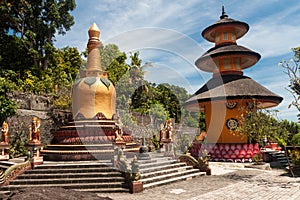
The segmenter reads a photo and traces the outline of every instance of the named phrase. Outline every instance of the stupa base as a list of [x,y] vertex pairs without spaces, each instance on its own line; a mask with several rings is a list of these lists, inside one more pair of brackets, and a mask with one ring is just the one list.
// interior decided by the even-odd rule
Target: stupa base
[[204,150],[206,150],[210,157],[210,161],[225,162],[252,162],[252,157],[258,153],[260,151],[258,143],[254,144],[246,144],[238,143],[228,144],[218,143],[214,144],[206,143],[208,144],[203,144],[199,142],[193,142],[192,146],[190,151],[191,155],[197,159],[200,157]]

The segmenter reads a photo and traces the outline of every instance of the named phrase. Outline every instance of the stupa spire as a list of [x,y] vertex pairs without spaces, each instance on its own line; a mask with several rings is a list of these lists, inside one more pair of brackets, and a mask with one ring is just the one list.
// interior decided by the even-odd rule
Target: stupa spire
[[98,74],[88,72],[100,72],[102,71],[101,62],[100,50],[99,48],[101,44],[100,39],[100,31],[96,23],[93,23],[89,29],[88,32],[89,38],[87,46],[88,50],[87,69],[87,76],[91,76],[93,74],[97,76]]
[[225,11],[224,4],[222,6],[222,16],[221,14],[220,19],[228,18],[228,16]]

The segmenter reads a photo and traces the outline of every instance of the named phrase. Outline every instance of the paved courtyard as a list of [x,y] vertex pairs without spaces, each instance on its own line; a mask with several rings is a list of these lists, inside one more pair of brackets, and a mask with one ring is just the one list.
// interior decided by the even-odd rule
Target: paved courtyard
[[202,200],[206,199],[213,200],[222,200],[226,199],[230,200],[239,199],[239,200],[246,199],[256,199],[296,200],[300,199],[300,178],[294,178],[287,176],[286,171],[277,169],[269,170],[265,170],[246,168],[245,169],[243,164],[239,164],[229,163],[225,164],[219,163],[211,163],[212,173],[216,175],[210,176],[200,177],[188,180],[146,190],[142,193],[132,194],[98,194],[98,196],[105,197],[109,197],[115,200],[151,200],[155,199],[164,200]]

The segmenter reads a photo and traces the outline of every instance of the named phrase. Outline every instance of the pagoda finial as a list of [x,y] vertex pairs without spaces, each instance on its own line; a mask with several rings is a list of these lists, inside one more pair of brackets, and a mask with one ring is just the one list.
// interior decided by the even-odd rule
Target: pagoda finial
[[[100,39],[100,31],[96,23],[93,23],[91,27],[89,28],[88,32],[89,38],[87,46],[88,48],[88,52],[87,67],[86,65],[87,71],[102,71],[101,62],[100,50],[99,48],[101,44]],[[91,76],[88,74],[86,74],[86,76]]]
[[222,16],[221,14],[220,19],[228,18],[228,16],[225,11],[224,7],[224,3],[222,6]]
[[89,29],[88,32],[90,40],[92,38],[99,39],[100,33],[100,31],[97,25],[95,24],[97,23],[93,23]]

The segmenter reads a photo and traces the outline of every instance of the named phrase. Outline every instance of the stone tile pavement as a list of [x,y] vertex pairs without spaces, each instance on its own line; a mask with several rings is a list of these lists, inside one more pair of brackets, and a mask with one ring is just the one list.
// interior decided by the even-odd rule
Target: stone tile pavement
[[272,170],[264,170],[244,168],[244,165],[240,164],[229,164],[211,163],[212,173],[216,175],[210,176],[200,177],[163,186],[152,188],[136,194],[118,194],[114,193],[110,194],[97,194],[100,196],[107,196],[115,200],[151,200],[155,199],[164,200],[203,200],[207,199],[212,200],[236,200],[267,199],[300,200],[300,178],[293,178],[286,175],[286,171],[274,169]]
[[192,198],[188,198],[188,200],[203,200],[207,199],[212,200],[223,200],[227,199],[234,200],[232,199],[244,200],[242,199],[248,200],[255,199],[255,200],[259,199],[294,200],[300,200],[300,179],[293,179],[285,177],[278,177],[281,173],[271,172],[265,172],[247,181],[243,180],[233,184],[228,185],[228,186],[211,191],[204,194],[196,195]]

